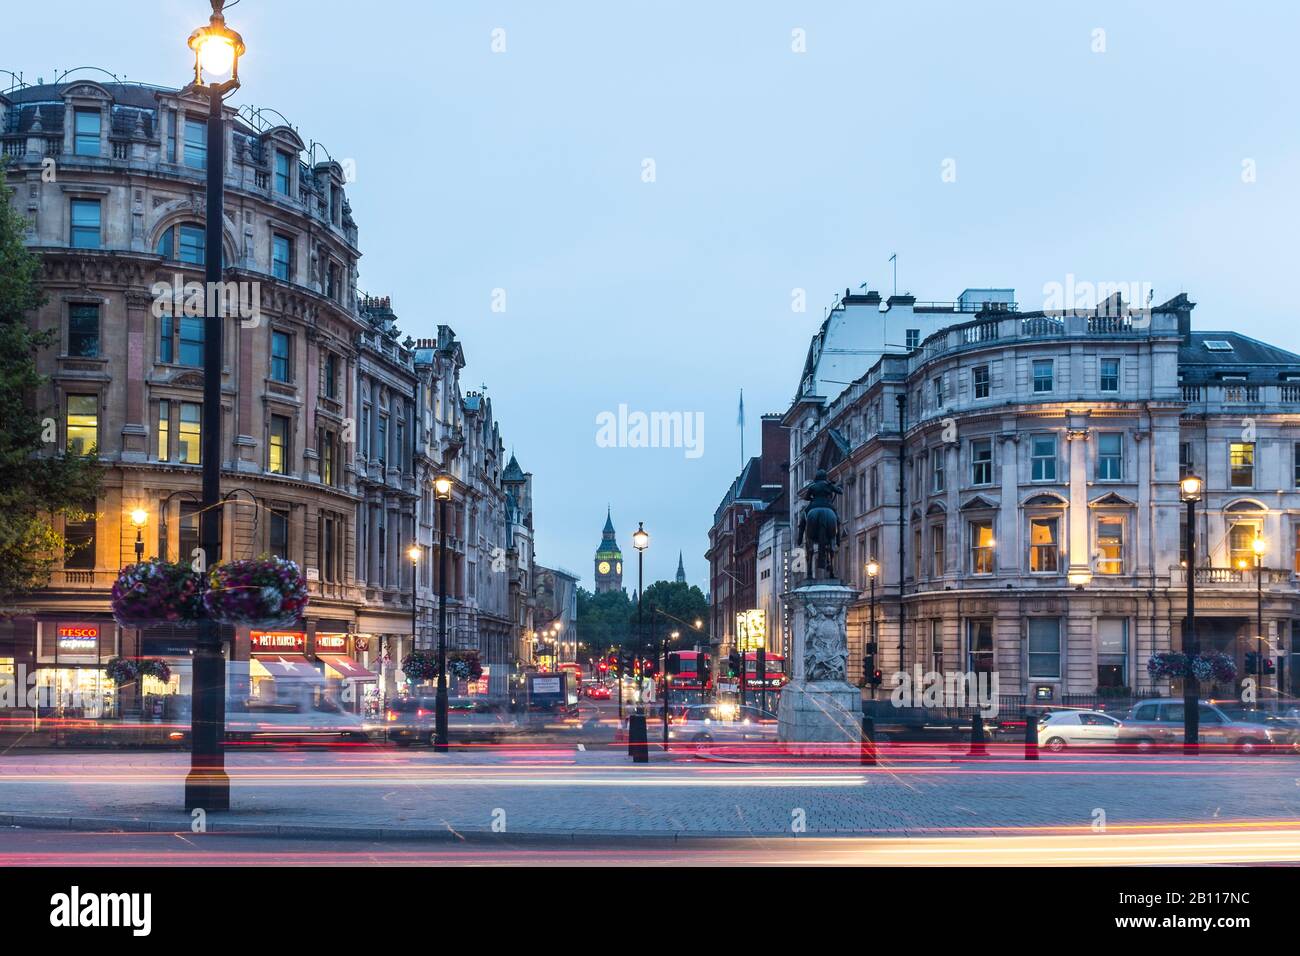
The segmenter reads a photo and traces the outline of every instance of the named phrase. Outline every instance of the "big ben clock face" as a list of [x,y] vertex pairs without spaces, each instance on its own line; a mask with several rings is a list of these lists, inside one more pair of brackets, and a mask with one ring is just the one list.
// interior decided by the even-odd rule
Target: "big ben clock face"
[[616,565],[616,572],[620,575],[622,571],[622,567],[621,562],[617,562]]
[[598,566],[598,572],[604,576],[610,572],[610,566],[609,562],[605,561],[601,561]]

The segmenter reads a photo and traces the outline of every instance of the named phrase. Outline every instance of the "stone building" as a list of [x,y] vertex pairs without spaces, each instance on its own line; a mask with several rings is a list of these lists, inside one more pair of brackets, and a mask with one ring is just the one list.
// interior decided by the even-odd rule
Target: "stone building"
[[[875,663],[884,671],[997,671],[1002,693],[1059,701],[1066,696],[1166,692],[1169,684],[1149,678],[1145,664],[1154,652],[1181,647],[1186,577],[1179,478],[1193,469],[1207,482],[1197,521],[1197,630],[1202,646],[1234,656],[1239,672],[1254,647],[1278,660],[1300,620],[1293,575],[1300,566],[1300,356],[1235,333],[1192,331],[1192,303],[1183,294],[1144,313],[1111,298],[1089,312],[1018,312],[1009,290],[979,290],[951,303],[921,303],[900,295],[858,315],[856,322],[892,322],[933,331],[850,368],[829,323],[814,337],[797,396],[783,419],[790,429],[790,500],[823,466],[843,489],[838,577],[863,590],[849,617],[850,676],[859,681],[872,628],[865,565],[878,560]],[[1262,570],[1264,642],[1257,641],[1252,540],[1260,533],[1267,549]],[[842,326],[857,297],[847,296],[834,317]]]

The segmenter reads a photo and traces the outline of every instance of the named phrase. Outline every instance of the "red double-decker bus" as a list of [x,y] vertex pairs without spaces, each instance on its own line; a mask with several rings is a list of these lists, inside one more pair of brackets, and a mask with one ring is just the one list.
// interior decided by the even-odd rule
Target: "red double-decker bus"
[[746,652],[745,657],[745,690],[779,689],[788,683],[788,677],[784,671],[785,660],[783,656],[770,653],[765,653],[764,668],[766,672],[764,680],[760,680],[758,672],[757,652]]
[[[691,650],[674,650],[667,653],[667,660],[663,669],[669,681],[669,692],[674,703],[702,703],[713,691],[712,660],[708,654]],[[663,675],[658,682],[662,700],[663,686]]]

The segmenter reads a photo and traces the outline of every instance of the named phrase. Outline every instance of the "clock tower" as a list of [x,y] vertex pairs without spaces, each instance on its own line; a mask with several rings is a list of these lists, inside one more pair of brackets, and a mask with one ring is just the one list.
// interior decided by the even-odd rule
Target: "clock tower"
[[595,583],[596,594],[622,589],[622,554],[617,544],[611,515],[607,508],[607,518],[603,531],[601,541],[594,558]]

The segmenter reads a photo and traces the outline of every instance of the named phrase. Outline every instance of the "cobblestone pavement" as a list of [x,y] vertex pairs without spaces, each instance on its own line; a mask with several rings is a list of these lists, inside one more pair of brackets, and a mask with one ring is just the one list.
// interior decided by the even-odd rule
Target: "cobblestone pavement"
[[[632,765],[624,753],[557,747],[437,754],[427,750],[253,751],[228,754],[233,809],[218,819],[229,824],[460,831],[635,832],[645,834],[781,834],[986,832],[1048,827],[1086,828],[1103,820],[1111,828],[1157,823],[1193,824],[1300,819],[1300,758],[1292,756],[1199,756],[1048,755],[1033,763],[1009,757],[974,761],[944,758],[862,768],[851,764],[816,766],[656,757],[647,765]],[[189,830],[189,817],[179,809],[188,754],[171,752],[137,753],[104,752],[25,754],[12,751],[0,758],[0,823],[13,814],[163,823]]]

